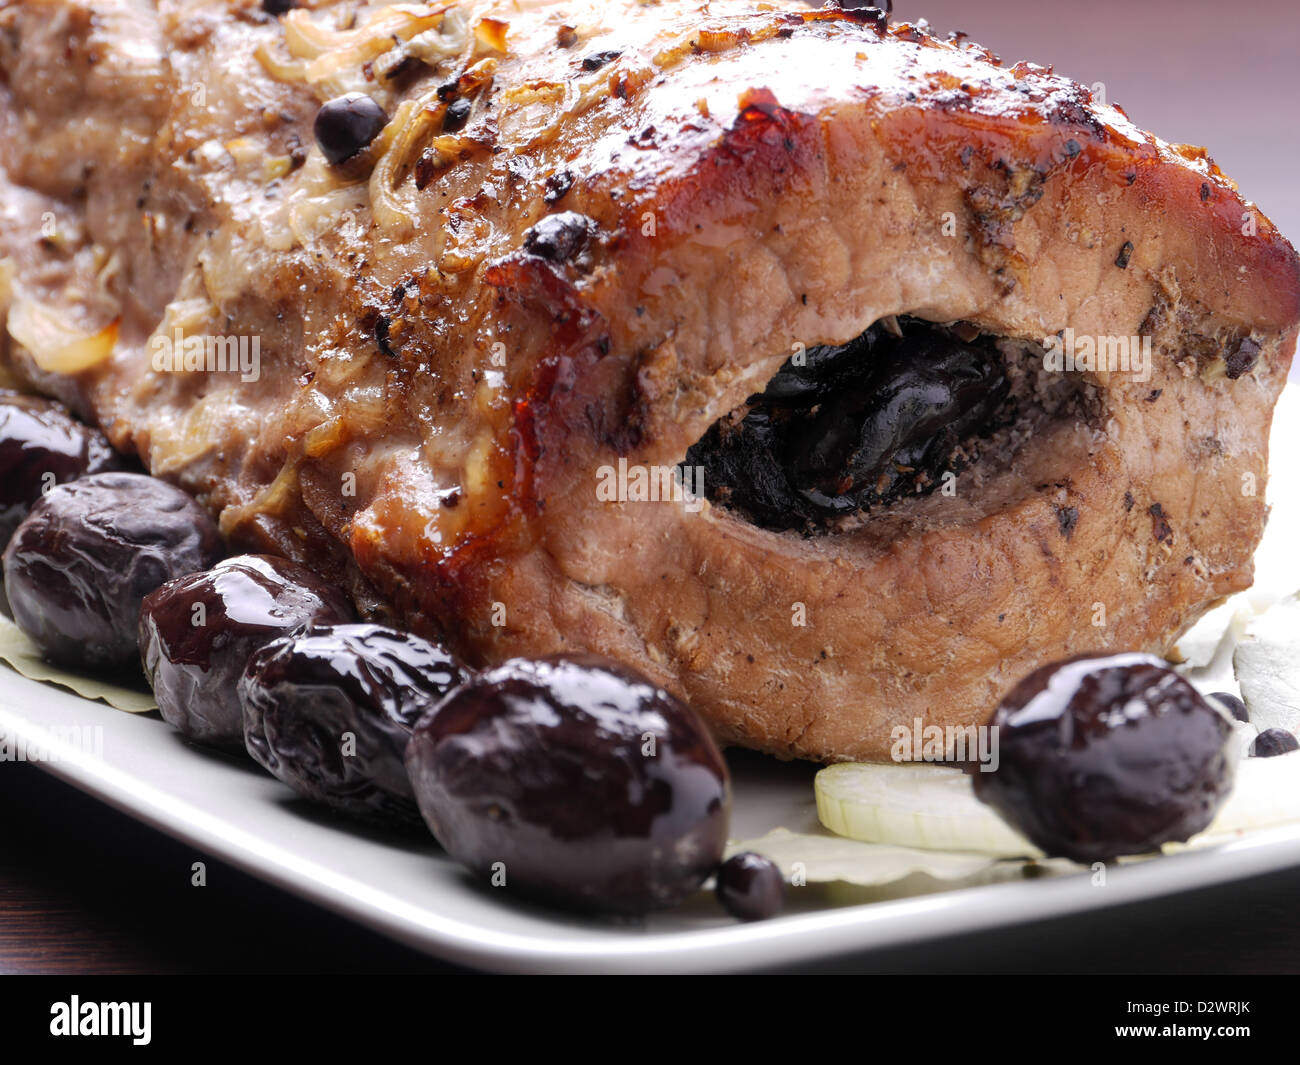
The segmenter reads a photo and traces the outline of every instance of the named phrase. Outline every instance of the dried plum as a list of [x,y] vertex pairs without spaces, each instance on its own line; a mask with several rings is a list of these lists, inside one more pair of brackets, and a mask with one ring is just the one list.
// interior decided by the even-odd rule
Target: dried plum
[[222,540],[211,518],[188,494],[169,484],[140,474],[98,473],[54,488],[41,498],[15,532],[3,556],[4,578],[15,621],[52,661],[69,667],[109,671],[138,666],[137,632],[142,599],[170,579],[212,566],[221,556]]
[[412,729],[421,716],[467,679],[467,671],[442,647],[416,636],[369,623],[315,627],[298,636],[281,638],[253,653],[240,684],[245,745],[250,756],[301,795],[363,819],[418,824],[420,820],[403,760]]
[[1225,692],[1214,692],[1208,698],[1215,700],[1237,720],[1246,723],[1250,721],[1248,710],[1244,702],[1239,696]]
[[[90,474],[118,469],[122,462],[101,432],[78,421],[61,405],[43,398],[0,390],[0,552],[4,549],[16,528],[42,494],[56,485]],[[0,583],[0,612],[10,613]]]
[[720,904],[733,916],[746,922],[768,919],[780,913],[785,904],[785,882],[781,870],[771,859],[753,852],[741,852],[728,859],[718,871],[715,892]]
[[948,331],[917,320],[900,319],[898,337],[878,323],[846,345],[814,347],[786,361],[761,395],[751,397],[742,418],[719,421],[687,452],[686,466],[703,466],[708,497],[739,512],[761,526],[776,529],[813,529],[828,520],[937,488],[945,471],[962,468],[961,448],[1010,418],[1010,387],[999,355],[988,337],[966,342]]
[[999,764],[995,772],[973,774],[976,794],[1046,853],[1086,863],[1151,851],[1170,841],[1184,841],[1207,826],[1231,789],[1234,775],[1232,719],[1153,655],[1124,654],[1099,658],[1081,657],[1042,667],[1021,681],[999,705],[990,723],[998,730]]
[[342,164],[369,146],[381,133],[388,121],[387,115],[371,97],[363,93],[353,92],[330,100],[321,106],[314,121],[314,136],[327,161],[334,165]]
[[1261,732],[1252,742],[1249,752],[1251,757],[1272,757],[1300,750],[1300,743],[1292,733],[1285,729],[1279,728],[1271,728]]
[[720,863],[728,829],[729,779],[725,763],[703,723],[685,704],[627,668],[592,655],[512,661],[463,685],[418,724],[407,754],[408,771],[425,821],[448,852],[484,881],[575,909],[627,913],[674,905],[696,890]]
[[301,631],[311,625],[352,621],[352,610],[342,593],[299,564],[271,556],[237,556],[222,561],[209,570],[176,578],[152,592],[144,600],[139,623],[139,652],[163,717],[186,736],[199,741],[244,751],[244,734],[238,683],[252,653],[272,640]]

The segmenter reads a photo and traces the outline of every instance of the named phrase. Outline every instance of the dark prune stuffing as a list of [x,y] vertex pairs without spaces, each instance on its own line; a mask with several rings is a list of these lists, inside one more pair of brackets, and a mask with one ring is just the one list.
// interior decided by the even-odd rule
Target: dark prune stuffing
[[369,623],[316,627],[296,637],[280,638],[254,653],[240,682],[245,746],[251,757],[302,796],[367,820],[419,824],[420,820],[403,760],[412,729],[421,716],[465,681],[468,672],[442,647],[416,636]]
[[143,597],[175,577],[211,567],[221,557],[222,545],[218,530],[206,512],[182,490],[160,480],[132,473],[101,473],[58,486],[43,496],[14,534],[3,556],[4,578],[15,621],[52,661],[72,668],[108,671],[138,667],[137,631]]
[[959,450],[990,429],[1010,420],[1009,385],[998,353],[987,337],[968,342],[918,320],[900,319],[901,337],[876,324],[846,345],[814,347],[786,361],[761,395],[751,397],[743,419],[718,422],[687,453],[686,466],[702,466],[708,497],[742,513],[757,524],[774,529],[810,529],[844,515],[935,489],[946,471],[959,469],[964,461]]
[[1156,850],[1165,842],[1184,841],[1206,827],[1232,788],[1234,763],[1230,754],[1233,729],[1230,717],[1202,697],[1189,683],[1152,655],[1124,654],[1097,658],[1081,657],[1042,667],[1021,681],[998,706],[990,723],[998,730],[999,764],[995,772],[974,774],[975,793],[1047,854],[1087,863]]
[[362,93],[349,93],[326,102],[319,110],[314,121],[314,135],[327,161],[332,164],[341,164],[365,149],[380,133],[388,122],[387,115],[373,99]]
[[866,389],[841,388],[824,398],[791,442],[786,463],[804,497],[818,507],[834,509],[836,497],[869,493],[885,499],[914,483],[904,471],[926,470],[938,476],[952,448],[989,417],[1006,396],[1006,381],[985,351],[924,331],[905,347],[895,345],[881,363],[875,381]]
[[620,664],[586,655],[533,661],[513,660],[465,684],[418,724],[407,753],[407,767],[424,819],[449,854],[487,883],[497,884],[569,908],[628,914],[674,905],[695,891],[720,864],[727,833],[730,800],[727,767],[702,721],[682,702]]
[[1233,694],[1225,692],[1216,692],[1211,694],[1210,698],[1216,701],[1228,711],[1237,721],[1246,722],[1250,720],[1248,710],[1243,700],[1239,697]]
[[779,867],[767,857],[751,852],[742,852],[728,859],[720,868],[717,875],[715,893],[721,905],[733,916],[744,921],[764,920],[775,916],[783,910],[785,899],[785,881]]
[[139,652],[163,717],[185,735],[198,741],[244,751],[244,732],[238,684],[252,653],[276,638],[296,633],[312,625],[345,623],[354,617],[345,595],[305,568],[282,558],[249,555],[226,559],[207,571],[178,577],[152,592],[144,599],[139,622]]
[[[0,390],[0,552],[40,496],[56,484],[68,482],[83,476],[120,468],[121,460],[102,433],[78,421],[61,405],[43,398]],[[0,584],[0,612],[10,613]]]
[[1250,757],[1271,757],[1295,751],[1300,748],[1300,743],[1294,735],[1287,730],[1279,728],[1272,728],[1260,732],[1251,745],[1249,752]]

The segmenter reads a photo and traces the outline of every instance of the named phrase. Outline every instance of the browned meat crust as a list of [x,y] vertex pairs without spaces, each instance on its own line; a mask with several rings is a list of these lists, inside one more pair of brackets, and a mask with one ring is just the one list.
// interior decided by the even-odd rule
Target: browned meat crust
[[[1024,672],[1062,654],[1119,647],[1162,651],[1213,602],[1250,584],[1251,555],[1263,529],[1268,427],[1300,322],[1300,270],[1294,250],[1200,150],[1161,142],[1047,67],[1001,65],[983,50],[850,13],[748,2],[540,2],[367,8],[324,1],[276,20],[246,0],[0,2],[0,256],[14,368],[39,387],[70,399],[155,471],[200,493],[236,545],[285,553],[345,582],[367,611],[445,634],[474,662],[578,648],[616,655],[691,699],[724,739],[791,757],[885,758],[892,725],[975,723]],[[844,343],[878,320],[903,314],[1037,345],[1066,328],[1086,337],[1151,337],[1151,376],[1087,372],[1087,398],[961,475],[958,492],[911,498],[819,535],[763,530],[721,506],[600,500],[601,466],[674,467],[708,428],[762,389],[796,346]],[[371,94],[395,119],[373,147],[340,169],[325,164],[310,128],[321,101],[353,88]],[[156,370],[157,341],[174,333],[257,338],[261,377]]]

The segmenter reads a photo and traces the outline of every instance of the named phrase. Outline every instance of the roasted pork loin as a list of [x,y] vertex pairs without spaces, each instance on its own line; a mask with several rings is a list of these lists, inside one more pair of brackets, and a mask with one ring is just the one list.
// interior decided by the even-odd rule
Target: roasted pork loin
[[[888,758],[893,727],[982,723],[1002,693],[1033,667],[1070,653],[1117,648],[1162,652],[1215,601],[1248,586],[1266,515],[1267,430],[1297,340],[1300,276],[1295,250],[1199,149],[1162,142],[1070,80],[879,14],[754,0],[363,5],[312,0],[273,15],[251,0],[7,0],[0,4],[0,271],[10,375],[70,403],[158,474],[195,492],[236,547],[289,555],[345,586],[365,613],[446,638],[473,663],[577,649],[615,656],[692,701],[724,741],[815,760]],[[312,126],[323,103],[354,92],[370,97],[388,122],[371,141],[360,118],[331,132],[359,136],[359,151],[328,163]]]

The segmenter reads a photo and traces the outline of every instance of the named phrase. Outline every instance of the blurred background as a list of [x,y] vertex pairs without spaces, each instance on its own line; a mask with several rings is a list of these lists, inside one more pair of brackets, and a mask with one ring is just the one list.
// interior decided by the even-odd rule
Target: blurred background
[[1066,3],[1055,0],[999,0],[985,4],[946,0],[895,0],[893,22],[927,19],[938,34],[961,29],[1009,63],[1024,59],[1049,66],[1083,84],[1104,83],[1108,102],[1122,106],[1135,123],[1168,141],[1201,145],[1294,244],[1300,243],[1300,77],[1300,0],[1240,0],[1231,4],[1206,0],[1096,0]]

